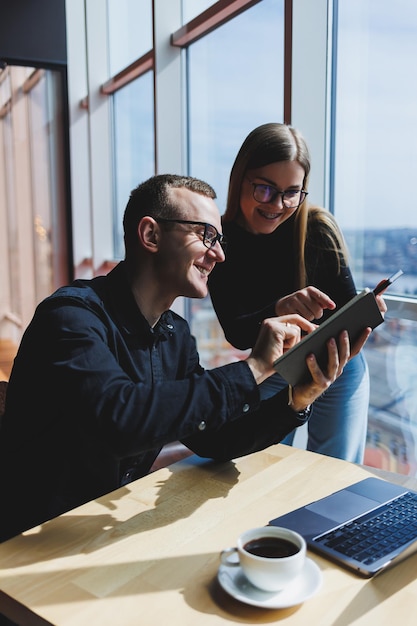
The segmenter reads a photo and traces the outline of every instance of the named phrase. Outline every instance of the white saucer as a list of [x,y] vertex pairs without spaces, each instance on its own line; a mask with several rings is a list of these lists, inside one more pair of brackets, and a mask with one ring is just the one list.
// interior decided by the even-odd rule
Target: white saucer
[[322,583],[322,574],[320,569],[316,563],[309,558],[306,558],[305,566],[302,573],[290,583],[283,590],[276,592],[270,592],[261,590],[251,584],[247,579],[239,566],[221,564],[219,568],[217,577],[220,584],[224,590],[236,599],[247,604],[270,609],[287,608],[301,603],[313,596],[319,589]]

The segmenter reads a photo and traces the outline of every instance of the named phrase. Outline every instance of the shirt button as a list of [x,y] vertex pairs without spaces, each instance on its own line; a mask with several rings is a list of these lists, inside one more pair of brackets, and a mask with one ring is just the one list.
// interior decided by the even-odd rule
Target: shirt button
[[201,421],[199,425],[198,424],[198,428],[200,431],[204,431],[206,428],[206,423],[205,421]]
[[245,413],[249,411],[250,407],[248,403],[245,403],[243,406],[243,413]]
[[123,486],[131,482],[132,480],[130,471],[128,471],[124,473],[121,478],[120,486]]

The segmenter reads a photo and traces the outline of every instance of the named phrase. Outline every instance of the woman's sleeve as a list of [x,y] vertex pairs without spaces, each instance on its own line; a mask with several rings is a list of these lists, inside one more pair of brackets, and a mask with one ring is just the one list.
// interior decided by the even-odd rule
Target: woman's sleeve
[[[214,310],[228,342],[240,350],[245,350],[253,347],[258,336],[261,323],[266,318],[275,316],[275,302],[271,302],[268,306],[258,310],[248,312],[244,312],[244,306],[242,306],[240,293],[245,293],[244,286],[238,284],[239,279],[238,275],[229,275],[226,264],[216,266],[209,279],[209,285],[210,295]],[[250,294],[246,294],[247,302],[250,303]]]

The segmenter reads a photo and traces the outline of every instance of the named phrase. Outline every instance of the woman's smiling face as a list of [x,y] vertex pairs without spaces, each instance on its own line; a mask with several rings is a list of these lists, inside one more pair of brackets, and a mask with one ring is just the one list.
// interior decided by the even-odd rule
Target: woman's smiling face
[[[248,170],[242,184],[240,199],[240,206],[241,212],[238,221],[242,227],[255,234],[270,234],[280,225],[293,215],[299,206],[300,192],[303,188],[305,173],[303,167],[296,161],[280,161],[252,170]],[[288,192],[289,202],[283,200],[282,192]],[[267,197],[272,196],[270,201],[264,202],[262,196]],[[254,198],[254,193],[263,201],[259,201]],[[255,192],[256,185],[262,185]],[[267,190],[264,186],[272,188]]]

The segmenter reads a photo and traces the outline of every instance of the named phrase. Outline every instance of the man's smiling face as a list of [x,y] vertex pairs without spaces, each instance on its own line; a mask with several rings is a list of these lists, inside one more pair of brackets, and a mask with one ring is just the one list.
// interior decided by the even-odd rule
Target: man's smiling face
[[[217,262],[223,262],[225,258],[224,252],[218,240],[211,249],[204,244],[204,225],[194,224],[183,224],[172,221],[168,229],[162,228],[161,233],[162,237],[159,253],[158,265],[164,288],[175,292],[175,297],[182,296],[193,298],[204,298],[208,292],[207,283],[209,274]],[[220,213],[214,200],[208,197],[185,188],[171,188],[169,192],[175,205],[181,207],[181,218],[191,221],[206,223],[215,227],[220,234],[222,230]]]

